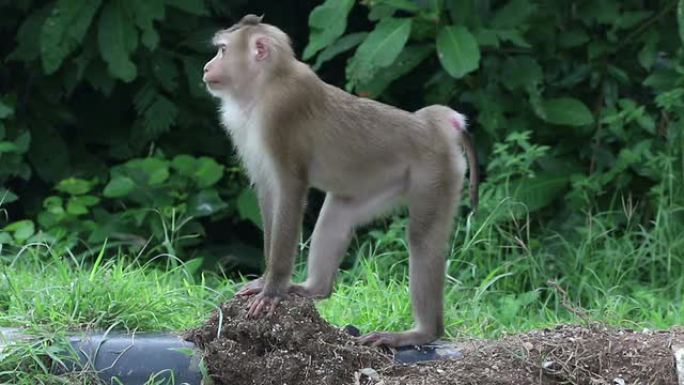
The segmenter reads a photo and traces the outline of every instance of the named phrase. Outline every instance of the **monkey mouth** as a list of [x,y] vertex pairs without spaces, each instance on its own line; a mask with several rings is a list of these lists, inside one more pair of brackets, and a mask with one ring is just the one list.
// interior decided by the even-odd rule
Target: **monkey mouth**
[[203,83],[209,88],[219,88],[221,84],[221,82],[217,80],[207,80]]
[[206,89],[207,92],[214,97],[221,98],[225,92],[224,88],[222,87],[222,83],[218,81],[204,81]]

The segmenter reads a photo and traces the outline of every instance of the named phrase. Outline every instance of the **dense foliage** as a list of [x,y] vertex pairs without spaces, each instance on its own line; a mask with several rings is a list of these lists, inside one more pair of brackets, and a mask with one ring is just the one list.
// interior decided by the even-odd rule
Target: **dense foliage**
[[247,10],[246,1],[113,0],[109,1],[61,0],[57,1],[0,1],[0,29],[7,38],[0,42],[0,55],[5,63],[0,69],[0,207],[4,214],[0,220],[0,244],[20,246],[37,242],[50,245],[57,252],[68,250],[78,256],[107,240],[107,246],[152,255],[167,253],[183,257],[212,256],[229,265],[236,256],[242,263],[258,267],[260,255],[258,237],[258,212],[255,199],[232,154],[231,144],[217,124],[214,103],[201,85],[202,66],[213,54],[210,42],[213,32],[233,22],[245,12],[266,9],[274,14],[270,19],[292,29],[295,37],[305,38],[307,13],[314,5],[289,6],[256,0]]
[[[266,20],[292,33],[297,51],[326,79],[357,94],[411,109],[434,103],[451,105],[469,116],[485,177],[480,211],[474,220],[482,225],[529,231],[531,227],[572,237],[592,213],[605,212],[612,230],[647,228],[663,210],[682,204],[684,133],[684,0],[561,0],[328,0],[324,2],[258,2],[205,0],[101,0],[1,1],[0,27],[4,35],[15,36],[0,43],[4,64],[0,71],[0,198],[5,215],[0,220],[0,243],[17,247],[41,241],[56,249],[83,253],[107,240],[109,246],[173,254],[185,259],[231,256],[221,262],[258,263],[259,218],[254,197],[214,116],[214,105],[201,86],[201,65],[211,54],[208,42],[215,29],[232,23],[244,13],[266,10]],[[681,210],[669,210],[672,221],[682,220]],[[526,240],[525,248],[545,240],[539,236]]]

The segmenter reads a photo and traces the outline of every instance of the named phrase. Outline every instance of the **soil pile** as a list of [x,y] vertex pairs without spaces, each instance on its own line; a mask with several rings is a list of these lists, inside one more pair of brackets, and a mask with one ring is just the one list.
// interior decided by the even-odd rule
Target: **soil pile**
[[646,384],[659,385],[677,385],[676,363],[670,346],[674,342],[684,340],[682,330],[666,332],[636,332],[628,330],[618,330],[599,325],[584,327],[566,325],[493,341],[471,341],[462,344],[463,358],[451,361],[435,361],[418,365],[388,368],[381,373],[382,385],[399,385],[438,384],[451,385],[474,384],[508,384],[531,385],[549,384],[610,385]]
[[381,368],[391,365],[391,359],[377,350],[358,345],[351,336],[329,324],[322,319],[311,301],[303,298],[291,297],[281,302],[270,318],[245,319],[248,299],[234,299],[220,306],[220,311],[214,311],[207,322],[200,328],[189,331],[186,337],[204,351],[205,363],[216,385],[254,384],[265,385],[320,385],[324,384],[343,385],[354,383],[358,370],[366,367]]

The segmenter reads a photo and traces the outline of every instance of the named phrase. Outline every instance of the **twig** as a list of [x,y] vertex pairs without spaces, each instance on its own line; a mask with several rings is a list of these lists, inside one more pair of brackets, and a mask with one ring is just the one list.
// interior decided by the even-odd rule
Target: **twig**
[[560,294],[561,304],[564,308],[580,318],[584,321],[586,325],[591,324],[591,320],[589,315],[587,311],[578,306],[572,304],[567,293],[556,281],[550,279],[547,281],[547,285],[548,285],[554,289]]

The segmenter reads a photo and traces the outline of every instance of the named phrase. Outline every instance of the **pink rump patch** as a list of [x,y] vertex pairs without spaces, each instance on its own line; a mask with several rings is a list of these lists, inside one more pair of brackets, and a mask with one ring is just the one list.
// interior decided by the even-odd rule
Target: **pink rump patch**
[[466,128],[466,118],[462,114],[455,112],[454,111],[454,115],[451,116],[449,120],[453,127],[460,131],[461,130],[465,130]]

